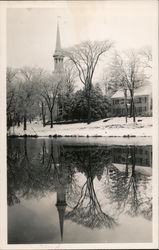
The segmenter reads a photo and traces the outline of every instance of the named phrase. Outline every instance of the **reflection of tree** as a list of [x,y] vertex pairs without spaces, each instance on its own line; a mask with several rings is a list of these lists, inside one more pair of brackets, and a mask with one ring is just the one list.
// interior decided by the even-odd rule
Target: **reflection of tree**
[[50,140],[47,146],[45,140],[33,144],[31,140],[25,138],[22,140],[9,140],[8,147],[8,153],[7,157],[8,165],[8,205],[13,205],[19,202],[21,197],[29,198],[34,197],[40,197],[45,196],[48,191],[55,191],[56,183],[63,183],[70,182],[73,174],[69,168],[69,166],[64,167],[64,164],[60,164],[60,155],[62,151],[62,147],[54,144],[52,140]]
[[[77,167],[79,171],[80,169],[80,172],[84,173],[86,177],[86,181],[85,182],[81,188],[80,193],[78,200],[76,204],[71,211],[67,212],[65,217],[66,219],[70,219],[75,222],[83,225],[93,229],[96,228],[100,228],[104,226],[110,228],[116,224],[115,219],[103,212],[103,211],[100,204],[96,194],[93,181],[96,175],[99,179],[100,179],[103,173],[104,167],[109,158],[109,155],[106,157],[106,150],[104,154],[104,152],[98,148],[96,149],[87,148],[82,150],[81,151],[81,147],[80,150],[75,152],[77,153],[74,156],[74,160],[76,157]],[[103,153],[104,157],[102,159],[101,156]]]
[[[29,151],[30,144],[31,142],[26,139],[19,141],[14,141],[10,140],[8,144],[8,156],[7,154],[8,160],[8,205],[10,205],[19,202],[21,197],[30,198],[33,196],[37,197],[44,195],[46,191],[51,189],[54,190],[54,186],[52,184],[52,176],[50,170],[50,176],[47,175],[48,172],[45,167],[41,167],[43,166],[39,160],[36,154],[38,149]],[[48,165],[46,160],[44,158],[44,165]],[[29,143],[29,148],[28,146]]]
[[[107,167],[106,189],[106,193],[109,193],[109,197],[111,201],[112,204],[116,204],[117,206],[117,211],[120,213],[124,212],[130,214],[128,215],[134,216],[143,215],[146,219],[151,219],[152,213],[152,207],[151,198],[148,197],[148,193],[146,191],[147,185],[149,181],[149,178],[145,175],[140,173],[135,170],[136,164],[136,147],[134,146],[130,148],[130,153],[127,147],[126,160],[126,162],[125,171],[121,172],[112,164]],[[131,166],[128,166],[128,155],[130,154],[131,160]]]
[[[66,195],[67,213],[66,218],[91,228],[106,226],[109,227],[115,225],[115,216],[118,213],[126,213],[132,216],[141,215],[150,220],[152,216],[152,199],[151,199],[151,191],[148,193],[150,178],[143,173],[136,170],[136,147],[127,147],[125,153],[125,168],[124,171],[120,171],[112,162],[112,150],[111,147],[96,147],[96,146],[71,146],[58,143],[56,140],[40,140],[40,139],[33,140],[26,138],[22,140],[21,139],[9,139],[7,161],[8,160],[8,205],[13,205],[19,203],[22,197],[26,199],[34,197],[36,198],[45,196],[49,191],[57,192],[57,190],[62,189],[60,187],[64,188],[64,195]],[[102,182],[105,179],[106,188],[103,189],[106,191],[106,199],[103,202],[98,193],[94,183]],[[111,205],[111,210],[108,207],[103,209],[103,205]],[[107,209],[110,211],[109,215],[105,211]]]
[[[19,157],[19,153],[21,153],[17,150],[18,151],[13,151],[11,150],[12,146],[11,142],[10,144],[9,142],[8,147],[7,161],[8,167],[7,176],[8,180],[7,185],[8,183],[7,193],[8,191],[8,205],[10,206],[20,202],[20,201],[16,195],[14,189],[15,191],[16,181],[15,176],[16,174],[15,167],[14,167]],[[10,155],[9,153],[10,151]]]

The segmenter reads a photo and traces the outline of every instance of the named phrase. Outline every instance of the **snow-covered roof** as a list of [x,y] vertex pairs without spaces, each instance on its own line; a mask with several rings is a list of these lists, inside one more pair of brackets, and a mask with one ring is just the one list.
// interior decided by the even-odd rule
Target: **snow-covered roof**
[[[144,85],[134,90],[134,96],[144,96],[151,95],[152,93],[152,85]],[[124,98],[124,90],[121,90],[121,89],[117,91],[111,98]],[[128,90],[127,93],[127,97],[130,97],[130,94]]]

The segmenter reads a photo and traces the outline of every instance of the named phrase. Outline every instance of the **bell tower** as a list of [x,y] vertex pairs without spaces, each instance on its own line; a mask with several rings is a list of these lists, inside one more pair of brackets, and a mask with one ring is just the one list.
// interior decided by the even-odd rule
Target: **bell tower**
[[64,71],[63,70],[63,61],[64,57],[61,52],[62,52],[61,47],[60,31],[59,28],[59,22],[57,22],[57,29],[56,42],[56,46],[55,51],[53,55],[54,61],[54,71],[55,73],[60,72]]

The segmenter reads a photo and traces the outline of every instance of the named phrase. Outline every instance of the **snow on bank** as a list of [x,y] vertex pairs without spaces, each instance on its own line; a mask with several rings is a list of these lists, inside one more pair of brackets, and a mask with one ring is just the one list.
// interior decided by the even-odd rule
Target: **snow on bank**
[[152,137],[152,117],[137,117],[134,125],[132,118],[128,118],[128,122],[126,125],[124,117],[117,117],[115,118],[110,118],[94,122],[90,124],[82,123],[68,124],[60,125],[56,125],[52,128],[48,125],[45,127],[43,127],[41,122],[34,122],[27,124],[27,130],[23,132],[23,126],[17,127],[12,127],[8,133],[8,135],[14,135],[19,136],[28,135],[44,137],[53,136],[74,136],[78,137],[82,136],[87,137],[129,137]]

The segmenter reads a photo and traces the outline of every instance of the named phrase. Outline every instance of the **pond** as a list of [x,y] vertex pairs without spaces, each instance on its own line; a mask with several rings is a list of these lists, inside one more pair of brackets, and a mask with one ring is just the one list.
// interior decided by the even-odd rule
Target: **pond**
[[75,138],[73,143],[66,139],[13,138],[9,138],[7,148],[8,152],[7,157],[7,163],[8,167],[7,172],[8,179],[7,183],[8,199],[8,244],[77,243],[129,243],[152,242],[152,145],[137,146],[133,145],[122,145],[93,143],[79,143]]

